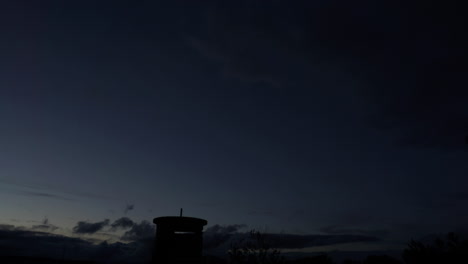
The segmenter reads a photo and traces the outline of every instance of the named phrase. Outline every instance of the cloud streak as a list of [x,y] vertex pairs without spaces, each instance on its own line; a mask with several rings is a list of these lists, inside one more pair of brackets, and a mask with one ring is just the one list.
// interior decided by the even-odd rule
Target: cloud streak
[[136,223],[129,218],[127,217],[123,217],[114,221],[111,225],[111,230],[114,231],[120,229],[127,229],[133,227],[135,224]]
[[216,248],[224,244],[230,240],[234,236],[240,232],[238,231],[247,226],[245,225],[227,225],[223,226],[219,225],[215,225],[206,229],[204,233],[204,248],[209,249]]
[[152,241],[144,241],[132,242],[125,244],[119,242],[113,243],[103,242],[99,244],[93,243],[79,238],[75,238],[43,232],[28,230],[10,225],[0,225],[0,256],[27,256],[57,259],[76,260],[84,260],[111,263],[145,263],[151,261]]
[[133,204],[129,204],[128,206],[127,204],[124,210],[124,214],[126,214],[130,211],[134,210],[134,208],[135,208]]
[[127,241],[137,241],[146,239],[154,237],[155,233],[155,226],[149,222],[145,220],[138,224],[134,223],[130,230],[126,231],[122,237],[121,238],[122,240]]
[[33,230],[35,230],[47,232],[52,232],[60,228],[56,226],[50,223],[49,224],[49,220],[46,216],[40,225],[34,225],[30,228]]
[[[19,182],[15,180],[3,179],[0,178],[0,184],[13,189],[15,193],[25,195],[55,199],[71,201],[75,199],[68,197],[69,196],[73,196],[85,198],[100,199],[111,199],[111,197],[90,193],[78,191],[79,190],[65,190],[62,188],[58,189],[58,188],[45,187],[40,184],[42,183],[33,182],[35,183],[29,183]],[[61,194],[55,194],[59,192]]]
[[[347,243],[370,242],[377,242],[381,240],[375,235],[355,234],[346,234],[340,233],[324,235],[317,235],[313,234],[309,235],[285,234],[263,233],[264,240],[271,246],[280,249],[301,249],[313,247],[324,246]],[[225,226],[215,225],[208,228],[204,233],[204,248],[210,252],[221,254],[229,249],[231,245],[244,241],[250,241],[252,238],[249,232],[239,232],[247,227],[244,225],[229,225]]]
[[[30,230],[9,225],[0,225],[0,248],[9,247],[15,255],[39,255],[53,257],[60,257],[57,252],[57,248],[74,248],[66,257],[70,259],[116,260],[120,261],[123,259],[135,261],[150,258],[152,250],[155,232],[155,226],[146,220],[138,223],[124,216],[110,224],[108,219],[98,222],[92,223],[84,221],[79,221],[73,230],[75,234],[92,234],[98,232],[107,226],[117,229],[125,227],[130,229],[123,234],[121,238],[127,245],[119,242],[111,243],[103,242],[99,244],[89,242],[80,238],[72,238],[45,232],[40,227],[36,230]],[[274,248],[283,249],[300,249],[350,243],[369,242],[376,242],[380,240],[376,237],[360,235],[304,235],[263,233],[266,242]],[[228,249],[234,244],[252,239],[249,232],[241,232],[246,229],[246,225],[215,225],[206,229],[204,233],[204,248],[207,254],[225,255]],[[41,225],[50,225],[47,219]]]
[[106,219],[100,222],[92,223],[84,221],[79,221],[73,229],[74,234],[93,234],[103,229],[104,227],[109,225],[110,221],[109,219]]
[[350,234],[369,236],[382,236],[386,235],[390,231],[381,229],[382,230],[372,230],[356,228],[347,228],[336,225],[329,225],[331,226],[326,226],[320,229],[321,232],[327,234],[331,235]]
[[17,193],[23,193],[21,194],[32,196],[39,197],[43,197],[47,198],[63,200],[67,201],[71,201],[74,199],[69,198],[59,195],[48,193],[43,192],[27,191],[21,191]]

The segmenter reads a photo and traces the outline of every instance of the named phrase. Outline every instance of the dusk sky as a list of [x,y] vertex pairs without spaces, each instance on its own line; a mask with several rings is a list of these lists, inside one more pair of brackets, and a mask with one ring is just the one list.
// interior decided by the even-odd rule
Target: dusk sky
[[342,0],[286,1],[20,1],[2,1],[0,9],[0,224],[31,228],[37,224],[54,225],[52,232],[71,236],[78,222],[94,223],[127,217],[136,222],[179,213],[179,208],[184,208],[184,215],[208,219],[208,226],[245,225],[245,231],[254,228],[274,233],[340,235],[350,234],[372,236],[392,244],[404,244],[413,237],[468,229],[468,125],[467,40],[463,25],[466,19],[461,8],[446,2],[426,1],[418,5],[409,1],[348,1]]

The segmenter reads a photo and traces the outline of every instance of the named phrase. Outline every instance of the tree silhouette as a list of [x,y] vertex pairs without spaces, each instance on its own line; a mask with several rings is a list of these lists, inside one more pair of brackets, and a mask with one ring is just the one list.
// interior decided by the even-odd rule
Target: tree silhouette
[[433,244],[428,245],[418,241],[411,240],[407,249],[404,250],[403,254],[403,258],[407,264],[457,264],[468,263],[468,240],[462,240],[453,233],[449,233],[444,240],[439,238],[435,240]]
[[292,261],[290,262],[293,264],[332,264],[334,263],[331,258],[327,255],[325,254],[324,254],[316,256],[303,258]]
[[272,247],[268,242],[265,235],[259,231],[251,230],[247,239],[243,239],[232,244],[230,250],[228,251],[230,263],[237,264],[242,264],[246,263],[253,264],[279,264],[284,262],[284,258],[281,256],[281,252],[277,249]]
[[360,261],[350,259],[346,259],[341,263],[344,264],[362,264],[362,262]]
[[394,258],[387,255],[372,255],[370,256],[369,256],[364,260],[363,264],[400,264],[402,263],[398,260]]

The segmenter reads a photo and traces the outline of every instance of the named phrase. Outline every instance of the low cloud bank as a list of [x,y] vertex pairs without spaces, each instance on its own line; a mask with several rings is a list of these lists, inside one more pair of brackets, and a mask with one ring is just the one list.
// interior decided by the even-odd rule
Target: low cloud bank
[[59,235],[55,235],[50,233],[30,230],[21,227],[17,227],[10,225],[0,225],[0,256],[15,256],[42,257],[56,259],[79,260],[106,261],[106,263],[119,262],[144,263],[150,261],[151,257],[153,243],[153,239],[138,239],[127,244],[119,242],[113,243],[109,243],[105,241],[99,244],[95,244],[80,238],[76,238]]
[[110,221],[109,219],[105,219],[105,220],[100,222],[92,223],[85,221],[79,221],[75,227],[73,228],[73,232],[77,234],[93,234],[101,230],[106,226],[109,225]]
[[[74,234],[92,235],[99,231],[110,234],[110,233],[123,232],[120,238],[122,242],[111,243],[105,240],[99,243],[89,241],[85,239],[53,234],[42,230],[36,226],[30,228],[18,227],[11,225],[0,225],[0,255],[43,257],[74,260],[88,260],[112,262],[129,262],[136,263],[149,261],[151,257],[155,232],[155,226],[147,221],[136,222],[125,216],[111,223],[108,219],[93,223],[85,221],[79,221],[73,229]],[[377,237],[361,235],[312,235],[278,234],[264,233],[263,237],[270,246],[281,249],[301,249],[319,246],[347,243],[380,241]],[[206,229],[204,233],[204,250],[206,255],[226,256],[227,250],[234,244],[251,239],[250,233],[245,225],[214,225]],[[50,226],[48,222],[44,221],[41,226]]]
[[[369,235],[349,234],[345,234],[309,235],[284,234],[263,233],[262,236],[264,240],[269,246],[280,249],[304,249],[312,247],[326,246],[346,243],[377,242],[381,240],[378,237]],[[225,226],[215,225],[206,229],[204,236],[204,246],[205,252],[209,254],[220,255],[225,254],[230,247],[234,244],[252,241],[252,238],[245,225],[229,225]]]

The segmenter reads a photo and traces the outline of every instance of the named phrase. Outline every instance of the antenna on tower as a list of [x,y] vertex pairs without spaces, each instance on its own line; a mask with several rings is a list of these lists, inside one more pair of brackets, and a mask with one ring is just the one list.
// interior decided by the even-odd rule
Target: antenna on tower
[[183,212],[183,208],[180,208],[180,217],[182,217]]

